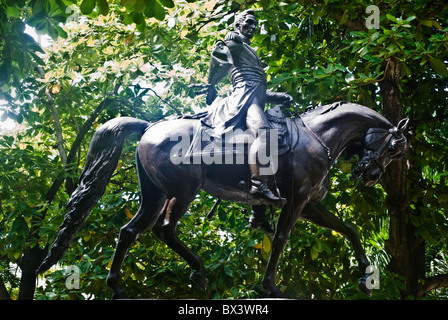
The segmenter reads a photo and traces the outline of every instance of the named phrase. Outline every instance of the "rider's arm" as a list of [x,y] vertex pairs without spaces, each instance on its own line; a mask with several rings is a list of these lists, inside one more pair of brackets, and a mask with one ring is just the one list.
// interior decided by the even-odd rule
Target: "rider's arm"
[[238,54],[239,51],[242,50],[243,46],[243,39],[241,35],[236,32],[231,31],[227,34],[224,41],[227,46],[230,50],[232,54],[233,55]]
[[279,92],[267,91],[266,96],[266,103],[273,104],[289,104],[293,103],[293,98],[287,93],[283,92]]

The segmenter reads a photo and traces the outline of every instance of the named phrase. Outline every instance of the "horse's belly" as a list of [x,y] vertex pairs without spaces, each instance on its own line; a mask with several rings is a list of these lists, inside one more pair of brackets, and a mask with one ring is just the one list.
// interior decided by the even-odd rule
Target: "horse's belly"
[[250,186],[250,172],[247,164],[212,164],[203,166],[204,172],[204,180],[202,188],[208,193],[224,200],[247,203],[250,199],[248,189]]

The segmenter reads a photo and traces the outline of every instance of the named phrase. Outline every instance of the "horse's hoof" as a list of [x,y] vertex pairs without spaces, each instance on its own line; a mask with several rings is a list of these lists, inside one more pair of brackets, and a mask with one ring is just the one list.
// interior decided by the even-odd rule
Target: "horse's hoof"
[[128,298],[128,297],[124,291],[121,291],[121,292],[113,294],[113,300],[129,299]]
[[370,287],[370,290],[367,286],[367,282],[366,282],[369,275],[365,275],[365,276],[360,279],[359,278],[358,286],[361,291],[369,297],[373,296],[372,295],[372,291],[373,291]]
[[205,291],[207,286],[207,279],[201,271],[195,271],[191,273],[190,278],[196,284]]
[[268,297],[271,298],[285,298],[284,294],[277,288],[275,288],[275,289],[269,292]]

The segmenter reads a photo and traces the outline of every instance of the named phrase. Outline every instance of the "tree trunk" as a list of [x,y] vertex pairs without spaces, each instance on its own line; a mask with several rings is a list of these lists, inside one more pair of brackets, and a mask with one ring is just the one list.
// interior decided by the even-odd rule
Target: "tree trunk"
[[[409,201],[407,197],[407,158],[394,161],[389,165],[385,174],[384,173],[382,184],[387,194],[386,203],[390,218],[389,234],[389,238],[386,244],[386,249],[391,255],[391,260],[389,266],[390,271],[403,277],[405,289],[401,291],[402,299],[411,296],[417,297],[419,287],[419,280],[424,279],[425,273],[425,249],[424,242],[414,234],[415,228],[408,218],[409,213]],[[380,84],[380,92],[382,99],[382,112],[395,126],[402,118],[402,110],[399,85],[400,81],[400,62],[391,57],[385,64],[385,75],[384,79]]]
[[0,300],[10,300],[10,297],[5,285],[2,278],[0,276]]
[[25,249],[23,255],[22,260],[19,264],[22,273],[19,291],[19,300],[33,300],[36,283],[37,278],[36,271],[38,267],[41,263],[46,255],[47,250],[43,249],[40,249],[38,245],[37,245],[32,248],[29,247]]

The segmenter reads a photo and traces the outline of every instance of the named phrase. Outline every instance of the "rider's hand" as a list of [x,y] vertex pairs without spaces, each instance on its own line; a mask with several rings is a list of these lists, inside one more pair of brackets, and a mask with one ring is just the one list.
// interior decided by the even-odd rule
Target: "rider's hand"
[[282,93],[282,104],[286,107],[290,107],[293,103],[294,105],[294,100],[292,96],[287,93]]

